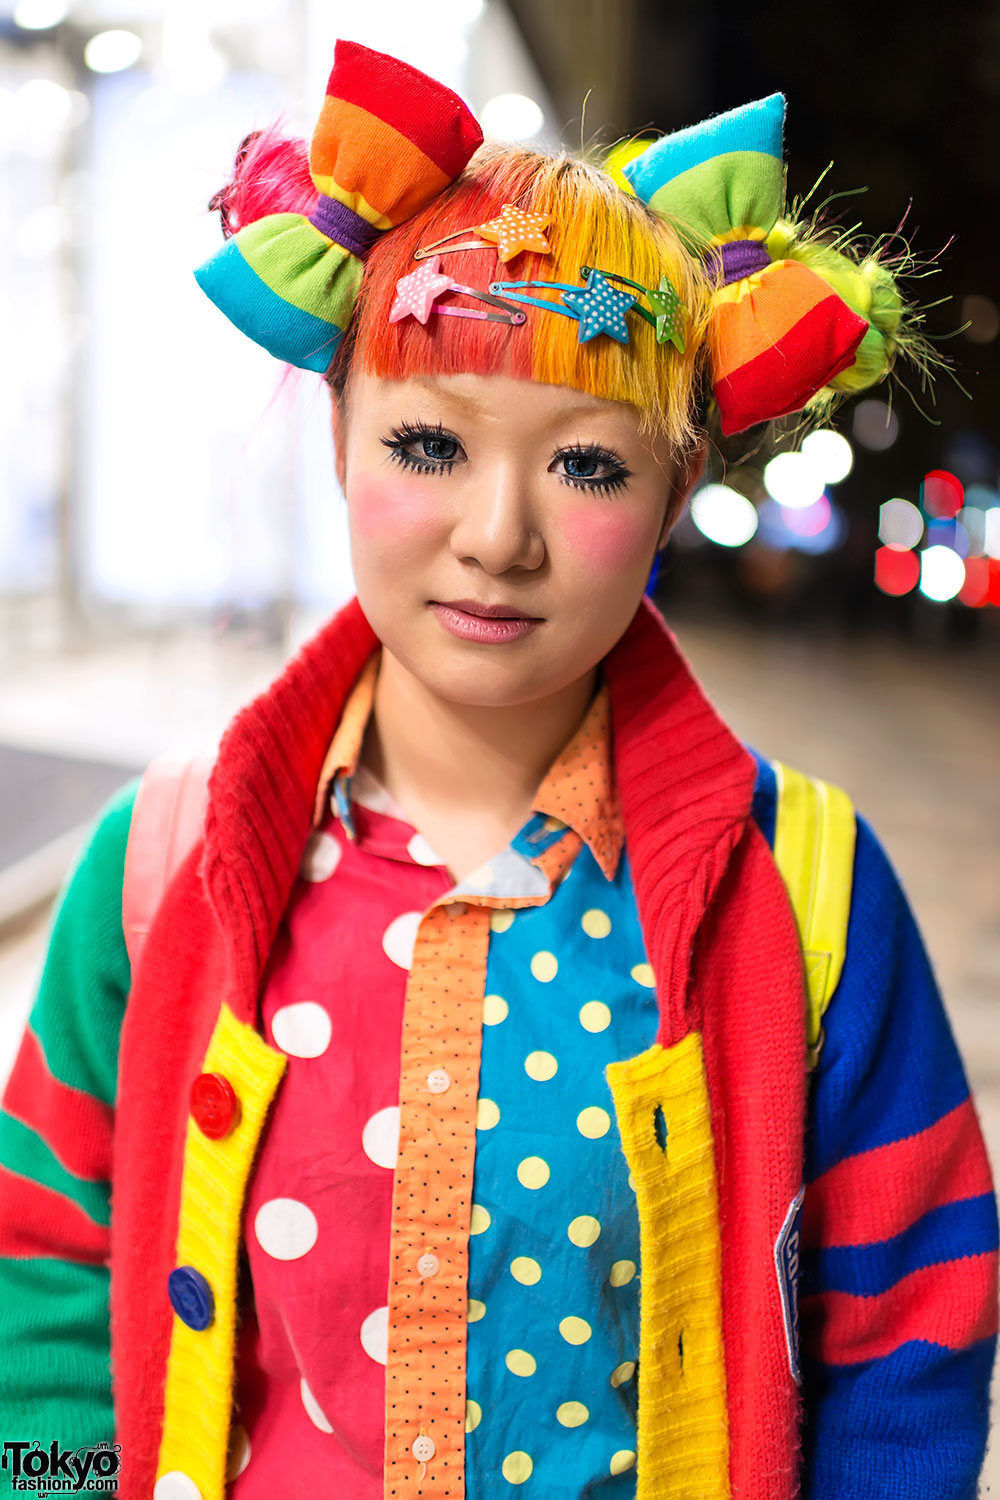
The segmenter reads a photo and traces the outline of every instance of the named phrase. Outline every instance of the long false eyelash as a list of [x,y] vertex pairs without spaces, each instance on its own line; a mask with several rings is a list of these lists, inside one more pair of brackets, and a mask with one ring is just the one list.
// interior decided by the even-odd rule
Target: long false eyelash
[[414,472],[426,474],[451,473],[456,459],[438,460],[418,457],[408,451],[408,445],[427,436],[447,437],[457,443],[451,434],[447,434],[439,421],[436,425],[404,423],[392,428],[390,437],[384,437],[379,440],[390,452],[390,460]]
[[569,455],[594,459],[613,466],[612,472],[600,479],[575,478],[566,474],[558,474],[560,481],[571,487],[601,494],[608,494],[623,488],[633,475],[616,455],[597,445],[575,444],[558,448],[553,455],[552,462]]

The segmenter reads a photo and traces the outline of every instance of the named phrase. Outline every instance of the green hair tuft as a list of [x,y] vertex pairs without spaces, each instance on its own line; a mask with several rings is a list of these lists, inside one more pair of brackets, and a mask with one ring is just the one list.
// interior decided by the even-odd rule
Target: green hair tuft
[[825,171],[806,195],[793,201],[767,237],[766,246],[773,259],[796,259],[817,273],[844,302],[870,325],[851,364],[814,396],[807,408],[807,418],[826,417],[842,399],[866,390],[897,372],[899,360],[918,372],[921,392],[931,392],[935,376],[943,371],[955,378],[951,362],[937,351],[924,330],[927,310],[936,303],[918,303],[907,298],[901,285],[939,272],[937,257],[918,258],[901,229],[872,240],[861,233],[859,225],[839,226],[825,220],[829,204],[851,193],[830,194],[806,217],[805,207],[826,175]]

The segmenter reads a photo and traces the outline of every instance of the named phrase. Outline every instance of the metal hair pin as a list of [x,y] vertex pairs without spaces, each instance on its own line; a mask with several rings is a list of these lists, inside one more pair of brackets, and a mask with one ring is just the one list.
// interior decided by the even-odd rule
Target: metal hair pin
[[[681,354],[685,349],[685,340],[681,327],[685,306],[669,278],[661,273],[658,289],[650,289],[618,273],[605,271],[596,273],[631,287],[644,296],[649,304],[650,311],[636,303],[635,311],[654,327],[657,340],[660,344],[670,341]],[[587,279],[594,268],[584,266],[579,269],[582,276]]]
[[[414,260],[425,260],[436,252],[445,254],[460,250],[488,248],[496,249],[501,262],[506,263],[525,250],[545,255],[551,253],[551,247],[543,231],[550,222],[551,215],[526,212],[511,204],[503,204],[498,218],[454,232],[431,245],[417,249],[414,253]],[[458,244],[449,243],[461,236],[474,233],[481,237],[476,240],[466,240]]]
[[[388,322],[396,322],[411,315],[425,326],[431,313],[516,325],[525,323],[527,315],[514,309],[498,297],[463,284],[440,272],[440,258],[434,255],[416,270],[396,282],[396,297],[388,316]],[[501,310],[495,312],[437,303],[437,299],[448,292],[463,294]]]
[[[683,305],[667,276],[662,276],[657,290],[648,289],[622,275],[585,266],[580,268],[583,286],[548,281],[492,282],[489,292],[503,295],[508,301],[539,307],[577,319],[579,325],[578,342],[586,342],[603,332],[621,343],[629,343],[629,330],[625,314],[632,309],[655,329],[658,343],[670,341],[683,353],[683,337],[676,326]],[[557,290],[562,295],[559,302],[524,294],[529,290]],[[649,300],[651,310],[639,304],[637,296],[612,285],[612,281],[622,282]]]

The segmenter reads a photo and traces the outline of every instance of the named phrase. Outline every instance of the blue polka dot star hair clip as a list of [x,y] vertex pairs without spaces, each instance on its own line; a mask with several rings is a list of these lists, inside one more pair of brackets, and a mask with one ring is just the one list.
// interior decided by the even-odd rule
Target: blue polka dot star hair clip
[[[681,353],[685,347],[680,326],[685,306],[667,277],[661,275],[659,289],[648,289],[624,276],[586,266],[579,268],[584,285],[578,286],[552,281],[491,282],[489,292],[508,301],[538,307],[577,319],[579,343],[586,342],[603,333],[624,344],[629,342],[629,328],[625,315],[632,309],[655,329],[658,343],[671,342]],[[559,303],[526,293],[553,289],[562,295]],[[623,290],[611,282],[618,282],[634,290]],[[649,307],[639,304],[639,295],[647,300]]]

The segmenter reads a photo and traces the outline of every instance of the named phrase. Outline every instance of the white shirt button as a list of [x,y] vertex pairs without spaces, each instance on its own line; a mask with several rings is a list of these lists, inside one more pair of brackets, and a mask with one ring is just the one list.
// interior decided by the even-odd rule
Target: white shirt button
[[188,1475],[180,1471],[170,1471],[163,1474],[156,1482],[153,1493],[154,1500],[203,1500],[200,1489]]
[[427,1087],[433,1094],[442,1094],[450,1087],[451,1081],[449,1074],[443,1067],[432,1069],[427,1078]]
[[433,1440],[429,1436],[419,1435],[412,1445],[412,1452],[417,1461],[426,1463],[433,1457],[436,1450]]
[[433,1254],[428,1252],[421,1255],[417,1263],[417,1267],[419,1274],[423,1277],[431,1277],[437,1274],[440,1268],[440,1260]]

